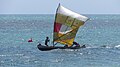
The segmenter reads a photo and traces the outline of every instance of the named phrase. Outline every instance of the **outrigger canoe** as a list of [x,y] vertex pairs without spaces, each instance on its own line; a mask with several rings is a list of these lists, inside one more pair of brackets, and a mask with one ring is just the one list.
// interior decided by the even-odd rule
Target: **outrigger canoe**
[[45,46],[40,44],[36,46],[38,47],[37,48],[42,51],[47,51],[55,49],[75,49],[86,48],[86,46],[84,45],[80,47],[75,47],[77,46],[72,47],[68,47],[56,46]]
[[61,44],[69,46],[67,47],[60,47],[54,46],[56,47],[50,46],[37,45],[38,49],[42,51],[50,50],[55,49],[79,49],[84,47],[85,46],[81,47],[69,47],[72,46],[77,33],[80,26],[84,25],[84,23],[90,18],[87,18],[87,17],[74,12],[64,7],[59,4],[58,9],[57,7],[55,18],[54,24],[53,28],[54,26],[53,30],[54,28],[53,33],[53,44],[56,43],[60,43]]

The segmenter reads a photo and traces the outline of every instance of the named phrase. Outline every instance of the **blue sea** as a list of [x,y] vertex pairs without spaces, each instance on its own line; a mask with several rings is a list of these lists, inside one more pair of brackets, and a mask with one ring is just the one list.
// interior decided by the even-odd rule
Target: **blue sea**
[[[38,50],[37,46],[38,42],[44,44],[44,39],[45,41],[46,36],[49,36],[51,41],[50,42],[49,44],[52,45],[53,31],[54,17],[56,17],[52,14],[14,14],[1,14],[0,17],[0,67],[120,67],[120,15],[114,14],[106,15],[108,14],[86,14],[84,15],[90,18],[82,27],[81,26],[76,36],[75,41],[76,41],[82,45],[86,45],[88,47],[87,48],[72,50],[74,49],[57,49],[49,51],[42,51]],[[27,42],[31,37],[33,40],[33,42],[29,43]]]

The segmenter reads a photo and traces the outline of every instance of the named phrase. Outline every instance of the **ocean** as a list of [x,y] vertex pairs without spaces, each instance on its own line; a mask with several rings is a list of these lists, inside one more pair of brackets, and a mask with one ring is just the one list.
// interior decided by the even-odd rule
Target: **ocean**
[[[38,42],[44,44],[44,41],[47,35],[50,39],[50,43],[48,44],[52,44],[53,33],[54,15],[52,14],[6,14],[1,14],[0,17],[0,67],[120,67],[120,15],[115,14],[84,14],[91,19],[88,21],[81,27],[77,33],[75,40],[76,41],[82,45],[86,45],[88,47],[87,48],[72,50],[74,49],[66,49],[60,50],[62,49],[57,49],[49,51],[41,51],[37,49]],[[31,37],[33,40],[33,42],[29,43],[27,42]]]

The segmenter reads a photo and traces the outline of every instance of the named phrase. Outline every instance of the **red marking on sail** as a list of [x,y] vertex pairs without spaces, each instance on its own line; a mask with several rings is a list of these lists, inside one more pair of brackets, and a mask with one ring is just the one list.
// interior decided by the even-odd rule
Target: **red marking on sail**
[[61,24],[60,23],[56,23],[55,21],[54,26],[54,32],[59,32],[61,27]]

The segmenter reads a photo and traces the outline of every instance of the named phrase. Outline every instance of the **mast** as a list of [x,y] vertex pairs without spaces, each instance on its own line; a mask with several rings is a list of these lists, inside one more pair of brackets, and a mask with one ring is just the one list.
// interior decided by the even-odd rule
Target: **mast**
[[[58,8],[61,7],[60,6],[60,2],[58,6],[58,7],[57,6],[55,17],[54,24],[54,26],[56,21],[57,15]],[[54,44],[54,27],[53,30],[53,46],[54,46],[58,43]]]

